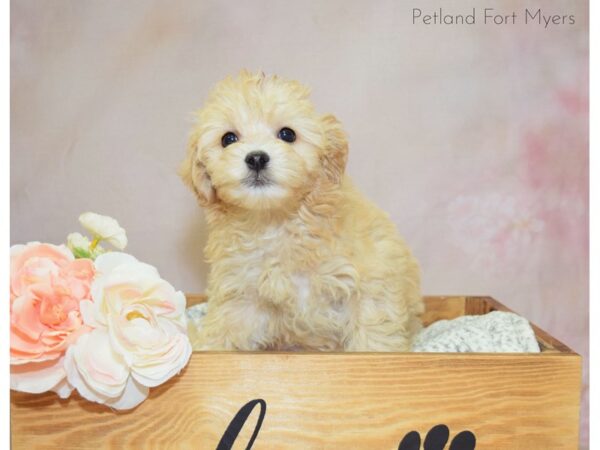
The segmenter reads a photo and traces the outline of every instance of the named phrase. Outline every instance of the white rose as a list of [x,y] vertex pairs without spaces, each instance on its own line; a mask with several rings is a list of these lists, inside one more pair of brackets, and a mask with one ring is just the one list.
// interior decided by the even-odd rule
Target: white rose
[[149,388],[163,383],[176,374],[187,364],[191,355],[191,346],[186,331],[185,297],[159,276],[158,271],[152,266],[140,262],[132,256],[121,252],[113,252],[100,255],[95,262],[97,273],[91,289],[93,301],[82,301],[80,305],[84,323],[96,328],[90,333],[82,336],[68,349],[65,361],[68,380],[86,399],[105,404],[118,409],[129,409],[135,407],[147,397]]
[[97,244],[93,250],[91,247],[91,243],[89,239],[85,236],[79,233],[75,232],[68,235],[67,238],[67,246],[71,251],[76,258],[86,258],[95,259],[99,255],[105,251],[103,247]]
[[88,249],[90,245],[90,242],[88,238],[79,233],[70,233],[67,237],[67,246],[72,252],[74,248],[75,249]]
[[92,212],[87,212],[80,215],[79,220],[82,226],[91,233],[95,240],[105,240],[118,249],[123,250],[126,246],[128,241],[125,231],[114,218],[97,214]]

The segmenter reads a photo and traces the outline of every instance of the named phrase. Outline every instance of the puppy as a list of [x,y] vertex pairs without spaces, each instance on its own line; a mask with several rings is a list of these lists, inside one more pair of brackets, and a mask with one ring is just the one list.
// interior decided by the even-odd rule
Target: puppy
[[199,111],[180,174],[205,209],[209,232],[205,253],[211,265],[207,288],[208,304],[202,327],[197,333],[190,333],[196,350],[286,350],[295,349],[329,351],[409,351],[412,336],[420,327],[419,315],[423,312],[418,265],[387,215],[362,196],[344,173],[348,150],[347,139],[338,120],[332,115],[318,115],[309,99],[309,90],[295,81],[243,71],[236,77],[226,78],[215,87],[204,107]]

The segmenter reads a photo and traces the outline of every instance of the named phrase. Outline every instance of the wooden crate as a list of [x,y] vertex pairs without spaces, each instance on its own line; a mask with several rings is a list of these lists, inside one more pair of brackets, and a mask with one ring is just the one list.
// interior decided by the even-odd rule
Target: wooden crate
[[[196,352],[181,375],[152,390],[149,399],[131,412],[114,412],[103,406],[87,402],[75,394],[70,399],[61,400],[53,393],[38,395],[11,392],[12,449],[92,449],[111,448],[244,449],[254,436],[254,449],[398,449],[400,441],[413,429],[423,436],[435,425],[446,424],[450,431],[450,439],[463,430],[470,430],[476,438],[476,449],[544,450],[577,449],[581,368],[581,357],[539,328],[534,327],[542,350],[541,354],[311,353],[276,353]],[[455,297],[426,297],[425,323],[470,314],[481,314],[506,308],[489,297]],[[189,304],[202,300],[201,296],[189,296]],[[238,426],[241,430],[232,446]],[[457,450],[470,450],[468,445]]]

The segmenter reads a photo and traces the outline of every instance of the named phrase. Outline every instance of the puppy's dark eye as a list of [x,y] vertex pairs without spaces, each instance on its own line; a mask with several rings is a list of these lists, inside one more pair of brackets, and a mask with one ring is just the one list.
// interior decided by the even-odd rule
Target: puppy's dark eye
[[287,127],[285,127],[280,130],[278,134],[278,138],[286,142],[291,143],[295,141],[296,140],[296,136],[295,131]]
[[238,137],[235,133],[231,132],[226,132],[222,137],[221,141],[223,148],[224,148],[238,141]]

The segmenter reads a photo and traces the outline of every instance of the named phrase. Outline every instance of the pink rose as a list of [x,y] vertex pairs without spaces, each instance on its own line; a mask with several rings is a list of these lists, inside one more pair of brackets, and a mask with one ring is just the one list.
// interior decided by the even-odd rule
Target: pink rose
[[88,259],[75,259],[73,254],[65,247],[34,242],[24,245],[11,246],[10,308],[10,325],[11,389],[35,393],[54,390],[62,396],[68,396],[72,389],[66,382],[66,374],[63,364],[64,355],[68,346],[89,329],[83,322],[80,311],[80,301],[90,298],[90,288],[95,272],[93,262]]

